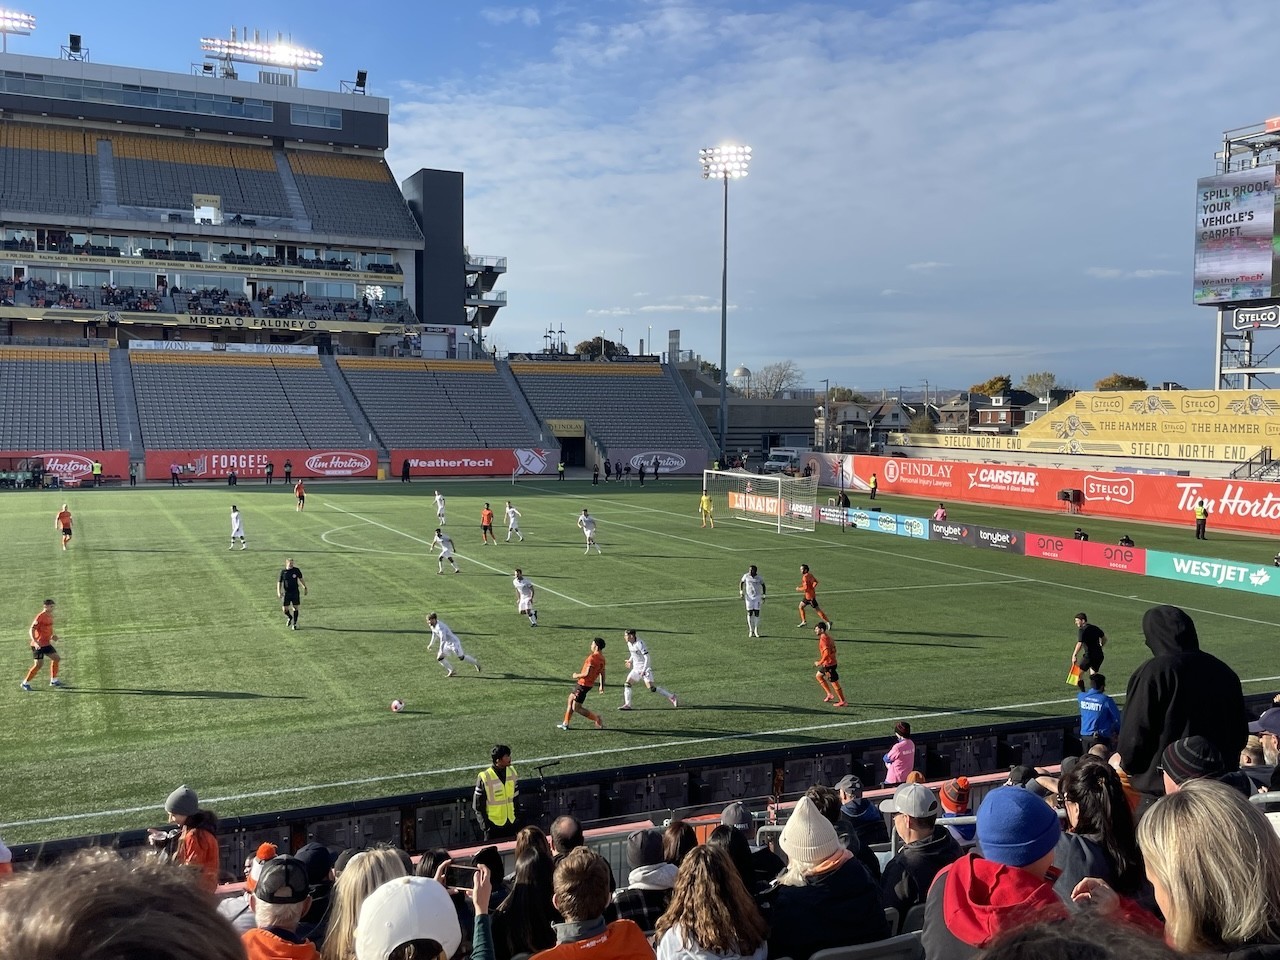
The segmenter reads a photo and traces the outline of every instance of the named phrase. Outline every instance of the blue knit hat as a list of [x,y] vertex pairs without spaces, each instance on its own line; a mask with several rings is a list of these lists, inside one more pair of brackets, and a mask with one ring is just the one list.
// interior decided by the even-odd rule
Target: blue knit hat
[[995,789],[987,794],[977,813],[977,831],[978,843],[985,858],[1008,866],[1021,867],[1035,862],[1055,847],[1061,831],[1057,814],[1040,798],[1023,788],[1006,786]]

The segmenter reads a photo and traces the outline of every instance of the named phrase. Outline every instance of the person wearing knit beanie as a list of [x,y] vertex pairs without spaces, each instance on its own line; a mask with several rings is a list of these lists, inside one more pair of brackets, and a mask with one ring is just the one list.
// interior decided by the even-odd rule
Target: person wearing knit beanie
[[259,845],[254,854],[246,861],[245,890],[241,896],[225,898],[219,901],[217,908],[218,913],[230,922],[239,936],[257,925],[250,895],[254,890],[261,874],[263,865],[277,856],[279,852],[276,844],[265,842]]
[[1011,867],[1027,867],[1053,851],[1061,832],[1058,816],[1047,804],[1027,790],[1015,787],[1000,787],[987,794],[977,814],[977,832],[979,845],[985,858]]
[[778,843],[791,861],[771,891],[769,955],[805,960],[818,950],[885,939],[889,934],[877,883],[840,840],[833,825],[807,795],[798,801],[781,833]]
[[[164,806],[170,823],[179,827],[180,831],[170,855],[174,862],[198,868],[200,872],[200,885],[212,894],[217,888],[219,872],[219,848],[216,835],[217,817],[212,812],[201,809],[196,792],[184,783],[167,797]],[[156,845],[168,844],[172,838],[169,831],[151,830],[148,837],[149,842]]]
[[182,816],[191,816],[197,813],[199,809],[199,804],[196,792],[191,788],[184,784],[172,792],[166,800],[164,807],[167,813]]
[[945,783],[939,792],[939,800],[942,811],[942,823],[964,850],[973,845],[976,835],[976,826],[972,824],[959,825],[947,823],[948,819],[971,816],[970,804],[971,784],[967,777],[961,776]]

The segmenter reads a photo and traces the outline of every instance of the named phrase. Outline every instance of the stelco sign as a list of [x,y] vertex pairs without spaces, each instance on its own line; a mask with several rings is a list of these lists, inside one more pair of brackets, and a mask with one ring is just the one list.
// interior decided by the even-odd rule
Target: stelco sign
[[1280,328],[1280,305],[1272,305],[1264,307],[1238,308],[1233,312],[1232,325],[1235,330],[1239,330],[1263,328]]

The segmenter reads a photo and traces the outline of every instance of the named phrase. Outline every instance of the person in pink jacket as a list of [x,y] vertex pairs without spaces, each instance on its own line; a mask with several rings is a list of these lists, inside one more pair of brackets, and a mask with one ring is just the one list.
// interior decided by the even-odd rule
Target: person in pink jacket
[[896,742],[883,757],[886,767],[886,775],[884,783],[886,787],[896,786],[905,783],[914,766],[915,754],[915,743],[910,739],[911,729],[909,722],[899,721],[894,726]]

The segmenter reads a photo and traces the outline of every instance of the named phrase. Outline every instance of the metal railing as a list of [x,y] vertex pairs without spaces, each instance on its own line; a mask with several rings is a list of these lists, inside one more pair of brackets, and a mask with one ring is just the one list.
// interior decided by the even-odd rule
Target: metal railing
[[1230,477],[1236,479],[1250,479],[1259,474],[1264,473],[1273,462],[1271,446],[1264,446],[1256,454],[1232,469]]

